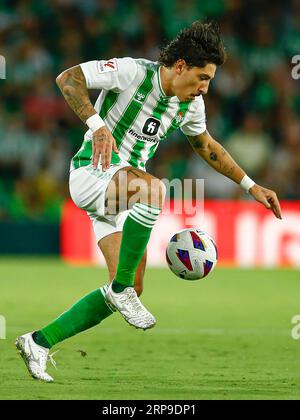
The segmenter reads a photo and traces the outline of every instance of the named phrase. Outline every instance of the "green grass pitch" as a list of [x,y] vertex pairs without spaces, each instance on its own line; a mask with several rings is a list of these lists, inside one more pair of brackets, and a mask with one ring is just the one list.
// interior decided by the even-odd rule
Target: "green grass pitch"
[[[157,325],[152,331],[137,331],[124,322],[119,314],[115,314],[98,326],[57,346],[61,351],[55,356],[59,370],[49,367],[49,372],[56,379],[54,384],[39,383],[30,378],[21,359],[14,348],[14,340],[16,336],[43,326],[70,306],[74,301],[105,283],[107,276],[105,270],[97,268],[70,267],[55,259],[0,259],[0,314],[5,316],[7,324],[7,340],[0,340],[0,399],[95,399],[99,400],[158,399],[298,399],[300,395],[300,369],[299,358],[300,342],[291,338],[291,318],[300,312],[300,271],[287,269],[277,270],[249,270],[217,268],[206,280],[189,282],[178,279],[167,269],[148,269],[145,278],[145,288],[142,300],[157,318]],[[83,358],[81,351],[88,353]]]

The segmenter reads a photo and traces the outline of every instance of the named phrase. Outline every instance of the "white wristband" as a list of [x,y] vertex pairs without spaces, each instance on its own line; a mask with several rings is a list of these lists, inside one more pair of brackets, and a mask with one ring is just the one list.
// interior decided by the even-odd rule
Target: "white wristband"
[[245,175],[241,181],[240,184],[241,187],[248,193],[251,187],[252,188],[255,184],[255,183],[251,178],[246,175]]
[[86,123],[89,128],[93,133],[100,128],[104,126],[106,125],[99,115],[97,113],[93,115],[86,120]]

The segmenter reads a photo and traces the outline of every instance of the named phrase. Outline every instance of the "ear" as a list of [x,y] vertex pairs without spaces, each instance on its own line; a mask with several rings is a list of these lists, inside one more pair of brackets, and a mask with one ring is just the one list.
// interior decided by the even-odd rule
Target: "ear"
[[175,66],[175,71],[177,75],[180,75],[187,67],[186,61],[184,59],[180,59],[176,61]]

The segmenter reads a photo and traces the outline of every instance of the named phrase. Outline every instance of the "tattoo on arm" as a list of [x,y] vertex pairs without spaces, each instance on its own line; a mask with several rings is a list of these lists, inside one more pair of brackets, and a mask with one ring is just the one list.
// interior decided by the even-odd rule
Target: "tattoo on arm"
[[217,154],[215,152],[211,152],[210,155],[210,159],[213,161],[217,161]]
[[199,150],[203,149],[204,145],[202,141],[197,137],[190,137],[189,140],[193,148]]
[[67,102],[73,111],[78,115],[80,119],[84,122],[92,115],[95,114],[95,110],[89,98],[86,83],[85,78],[80,66],[77,66],[65,71],[57,79],[57,83],[61,91]]
[[220,173],[238,183],[241,178],[241,169],[236,163],[229,153],[215,140],[210,136],[208,132],[203,133],[203,138],[200,136],[193,137],[189,137],[189,140],[196,152],[200,156],[213,168]]
[[193,144],[193,147],[197,149],[201,149],[203,147],[203,143],[199,140],[195,140],[192,144]]
[[212,164],[215,169],[231,179],[234,175],[235,170],[236,172],[237,166],[231,157],[226,150],[222,147],[220,149],[220,154],[216,151],[211,151],[209,155],[210,159],[213,163]]
[[235,169],[235,166],[230,167],[226,172],[226,175],[229,177],[232,175]]
[[[224,165],[224,174],[229,177],[231,177],[233,174],[237,166],[236,165],[232,165],[228,167],[228,163],[227,165]],[[228,156],[231,160],[231,162],[235,163],[229,155],[227,151],[226,151],[224,147],[221,148],[222,157],[225,158],[225,157],[228,158]]]

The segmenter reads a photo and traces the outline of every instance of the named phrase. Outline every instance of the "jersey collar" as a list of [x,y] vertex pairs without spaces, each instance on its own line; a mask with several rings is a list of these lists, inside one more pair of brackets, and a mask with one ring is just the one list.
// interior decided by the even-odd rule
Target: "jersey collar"
[[162,66],[160,65],[158,65],[157,73],[159,89],[160,90],[160,94],[163,99],[170,100],[173,98],[176,98],[179,99],[175,96],[167,96],[164,91],[162,87],[161,78],[161,70]]

